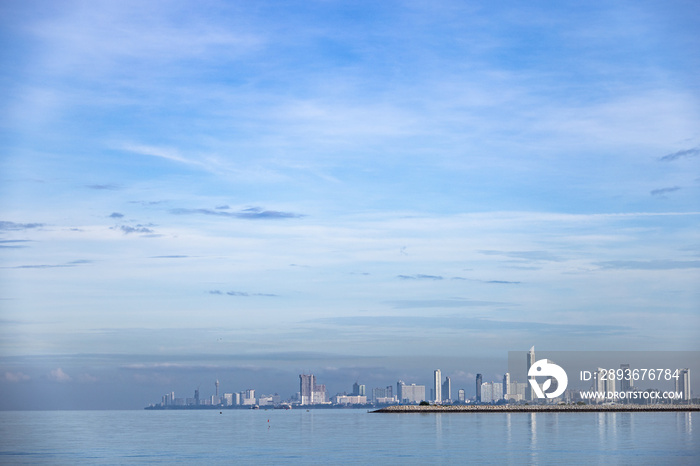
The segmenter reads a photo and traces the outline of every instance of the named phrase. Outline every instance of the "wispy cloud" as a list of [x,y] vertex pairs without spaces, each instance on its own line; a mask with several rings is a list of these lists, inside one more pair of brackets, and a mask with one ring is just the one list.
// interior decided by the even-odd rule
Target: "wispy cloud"
[[170,212],[175,215],[188,215],[197,214],[232,218],[256,220],[257,219],[277,219],[300,218],[305,217],[305,215],[296,213],[288,212],[265,210],[258,207],[252,207],[236,212],[229,212],[220,210],[204,209],[189,209],[183,208],[171,209]]
[[29,240],[0,240],[0,248],[15,249],[26,248],[27,246],[23,243],[28,243],[32,241]]
[[343,326],[356,326],[380,328],[425,328],[435,329],[439,328],[462,329],[469,332],[495,331],[502,332],[536,332],[540,334],[595,335],[612,335],[629,333],[630,329],[624,326],[612,325],[564,324],[546,322],[524,321],[510,321],[479,318],[473,318],[456,315],[430,316],[352,316],[332,317],[315,319],[309,322]]
[[398,278],[402,280],[443,280],[444,277],[436,275],[418,274],[414,275],[397,275],[397,279]]
[[202,162],[184,157],[178,150],[174,149],[138,144],[129,144],[122,147],[123,150],[137,154],[160,158],[192,166],[205,167]]
[[451,299],[438,299],[416,300],[401,300],[387,301],[387,304],[392,305],[394,309],[411,309],[434,308],[462,308],[481,307],[502,306],[508,303],[490,301],[474,300],[458,298],[453,298]]
[[637,270],[662,270],[685,269],[691,269],[700,268],[700,261],[688,261],[666,260],[634,261],[621,261],[606,261],[593,263],[595,265],[601,267],[603,269],[614,269]]
[[659,158],[660,161],[674,161],[681,158],[694,157],[700,155],[700,147],[695,147],[697,148],[693,148],[679,151],[665,155]]
[[41,223],[17,223],[9,221],[0,221],[0,230],[13,231],[19,231],[23,230],[39,228],[45,225]]
[[112,184],[92,184],[90,185],[86,185],[87,188],[94,190],[107,190],[111,191],[123,189],[120,186]]
[[122,218],[125,216],[121,213],[117,212],[113,212],[107,217],[112,218],[119,219],[117,218]]
[[77,260],[62,264],[48,264],[26,265],[22,265],[11,267],[4,267],[2,268],[21,269],[41,269],[62,268],[66,268],[89,264],[93,263],[95,261],[87,260]]
[[147,234],[153,234],[154,230],[142,225],[131,226],[125,225],[115,226],[110,228],[114,230],[118,230],[122,231],[125,235],[134,233]]
[[8,371],[4,373],[4,380],[8,381],[9,382],[15,383],[27,381],[31,379],[31,377],[21,372],[12,372]]
[[541,261],[550,262],[560,262],[565,261],[565,259],[547,251],[509,251],[487,250],[481,250],[480,253],[486,255],[497,255],[525,261],[532,261],[537,262]]
[[66,373],[60,368],[58,368],[53,370],[47,375],[50,380],[62,383],[70,382],[73,378]]
[[208,294],[217,295],[223,295],[239,297],[249,297],[253,296],[258,297],[277,297],[277,294],[267,293],[254,293],[235,291],[210,290]]
[[666,194],[678,191],[682,188],[676,186],[675,187],[661,188],[650,191],[651,196],[662,196]]

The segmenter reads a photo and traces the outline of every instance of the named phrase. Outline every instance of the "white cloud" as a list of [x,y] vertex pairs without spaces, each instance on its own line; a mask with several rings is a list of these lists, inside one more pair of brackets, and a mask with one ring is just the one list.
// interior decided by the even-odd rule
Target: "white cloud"
[[27,381],[31,379],[30,376],[27,375],[21,372],[11,372],[7,371],[4,375],[4,379],[9,382],[14,382],[12,383]]
[[69,382],[73,379],[60,368],[58,368],[51,371],[50,372],[48,376],[49,379],[58,382],[62,383]]

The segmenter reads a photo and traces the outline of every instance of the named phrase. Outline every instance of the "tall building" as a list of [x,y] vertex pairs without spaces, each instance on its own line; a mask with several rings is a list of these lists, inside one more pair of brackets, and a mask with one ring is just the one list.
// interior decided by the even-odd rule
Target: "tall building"
[[503,377],[503,386],[502,391],[505,399],[507,400],[510,399],[506,396],[511,392],[509,392],[510,384],[510,375],[509,373],[505,373]]
[[482,373],[481,375],[480,373],[476,375],[476,400],[477,402],[481,402],[482,394]]
[[623,376],[620,382],[620,390],[624,392],[631,391],[633,387],[633,383],[632,376],[630,368],[630,364],[620,364],[620,368],[623,372]]
[[679,377],[675,381],[675,392],[682,392],[682,400],[687,401],[691,400],[690,375],[690,371],[688,367],[683,369],[679,369]]
[[604,394],[597,398],[600,402],[606,401],[612,399],[615,388],[615,377],[610,375],[609,371],[601,368],[598,368],[594,373],[593,377],[594,381],[594,391]]
[[327,402],[326,391],[326,387],[324,383],[320,385],[315,385],[312,393],[312,397],[311,404],[318,404]]
[[307,405],[313,403],[313,393],[315,385],[315,376],[312,374],[303,374],[299,375],[300,381],[300,401],[301,405]]
[[300,404],[305,405],[321,403],[326,403],[326,387],[322,384],[317,386],[315,376],[312,374],[299,374],[300,382],[300,390],[299,394]]
[[355,382],[353,385],[352,396],[359,396],[360,394],[360,387],[359,383]]
[[[527,366],[525,374],[528,374],[530,368],[536,361],[534,346],[532,346],[527,354],[526,361]],[[531,401],[535,399],[535,394],[534,394],[528,380],[528,384],[526,387],[526,400]]]
[[449,376],[445,377],[445,381],[442,385],[442,400],[445,401],[449,402],[452,400],[451,393],[451,380]]
[[439,369],[434,371],[433,389],[434,401],[439,404],[442,400],[442,389],[441,372]]

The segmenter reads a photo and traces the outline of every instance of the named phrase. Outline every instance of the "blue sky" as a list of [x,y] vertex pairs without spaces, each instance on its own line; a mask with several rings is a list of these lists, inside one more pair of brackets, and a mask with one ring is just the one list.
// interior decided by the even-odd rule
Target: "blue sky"
[[699,6],[694,2],[439,2],[345,2],[320,0],[300,2],[72,2],[6,1],[0,7],[0,142],[0,374],[4,408],[21,406],[30,397],[60,392],[56,407],[93,407],[106,400],[89,394],[109,393],[113,407],[139,407],[173,388],[180,394],[219,377],[231,392],[247,388],[291,394],[298,386],[297,373],[313,371],[333,391],[348,390],[356,379],[372,387],[394,384],[397,377],[425,384],[438,366],[457,388],[473,386],[473,373],[505,372],[507,351],[536,347],[557,350],[699,350],[700,314],[700,61]]

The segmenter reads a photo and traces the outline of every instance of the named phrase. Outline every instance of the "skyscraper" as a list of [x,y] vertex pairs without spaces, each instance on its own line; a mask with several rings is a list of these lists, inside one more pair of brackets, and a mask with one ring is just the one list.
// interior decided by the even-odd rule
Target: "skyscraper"
[[434,401],[439,404],[442,400],[442,389],[441,372],[439,369],[434,371]]
[[679,369],[679,377],[675,381],[675,392],[682,392],[682,400],[687,401],[691,400],[690,377],[690,371],[688,367],[683,369]]
[[302,405],[307,405],[313,403],[313,393],[315,385],[315,376],[312,374],[299,374],[300,382],[300,401]]
[[626,392],[631,391],[633,387],[633,383],[632,376],[630,369],[630,364],[621,364],[620,367],[623,372],[623,376],[620,382],[621,387],[620,388],[621,391]]
[[[528,373],[530,368],[536,361],[534,346],[532,346],[527,354],[526,363],[527,363],[526,374]],[[530,401],[534,400],[535,395],[533,393],[532,388],[529,383],[526,387],[526,400]]]
[[477,402],[481,402],[482,396],[482,391],[481,393],[482,387],[482,374],[477,374],[476,377],[476,400]]
[[503,398],[507,400],[509,399],[508,395],[510,394],[510,375],[509,373],[505,373],[503,379],[503,387],[502,391],[503,395]]
[[442,400],[450,402],[452,400],[451,395],[451,380],[449,376],[445,378],[445,381],[442,386]]

